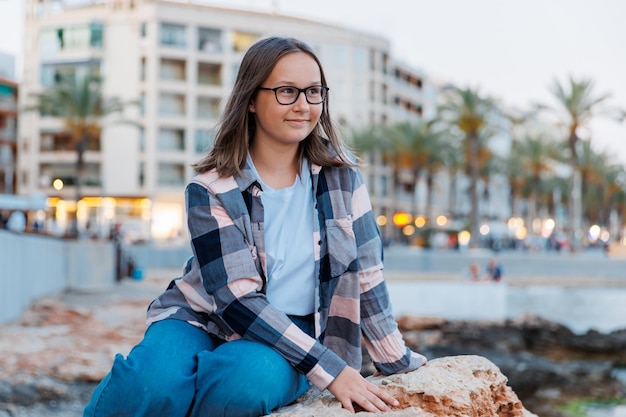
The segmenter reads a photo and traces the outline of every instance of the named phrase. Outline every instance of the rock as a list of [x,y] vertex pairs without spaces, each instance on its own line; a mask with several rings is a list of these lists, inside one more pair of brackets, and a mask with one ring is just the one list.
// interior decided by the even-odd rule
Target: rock
[[434,329],[439,329],[448,322],[446,319],[439,317],[419,316],[411,315],[405,315],[398,318],[397,322],[398,326],[401,331],[414,331]]
[[[537,416],[525,409],[515,393],[507,384],[507,379],[493,363],[483,357],[470,355],[434,359],[425,366],[411,373],[380,377],[367,377],[370,381],[388,391],[401,403],[390,412],[377,414],[381,416],[406,417],[470,416],[491,417],[530,417]],[[327,391],[320,393],[316,388],[311,388],[294,404],[283,408],[273,413],[271,417],[330,417],[352,415]],[[361,415],[371,414],[362,411]]]

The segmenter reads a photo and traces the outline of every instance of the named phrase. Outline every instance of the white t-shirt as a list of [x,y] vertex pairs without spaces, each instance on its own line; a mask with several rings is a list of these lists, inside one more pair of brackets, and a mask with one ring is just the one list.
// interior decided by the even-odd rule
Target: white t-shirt
[[315,265],[314,256],[313,227],[315,219],[311,177],[307,160],[303,162],[302,171],[291,186],[281,189],[273,189],[262,181],[249,155],[248,161],[263,189],[261,198],[264,208],[265,245],[268,277],[266,294],[270,304],[287,314],[294,315],[307,315],[313,313],[315,308],[314,296],[315,290],[314,269]]

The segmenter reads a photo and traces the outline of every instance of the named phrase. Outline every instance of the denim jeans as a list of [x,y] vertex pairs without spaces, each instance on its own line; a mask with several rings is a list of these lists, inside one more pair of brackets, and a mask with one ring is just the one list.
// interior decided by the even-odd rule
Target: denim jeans
[[[151,325],[140,343],[132,349],[127,358],[118,354],[109,373],[96,388],[84,411],[84,417],[134,417],[145,416],[182,417],[261,416],[292,402],[305,392],[309,386],[308,380],[273,349],[260,343],[244,340],[222,343],[204,331],[181,320],[167,319]],[[291,318],[299,327],[311,334],[313,324],[297,318]]]

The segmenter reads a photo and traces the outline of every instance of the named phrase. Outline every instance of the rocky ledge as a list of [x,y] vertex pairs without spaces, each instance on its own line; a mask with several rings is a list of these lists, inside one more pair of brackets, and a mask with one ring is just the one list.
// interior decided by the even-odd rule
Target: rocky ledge
[[[409,417],[468,416],[495,417],[537,417],[525,409],[517,396],[507,384],[507,378],[500,372],[499,368],[486,358],[472,355],[439,358],[432,360],[425,366],[411,373],[380,377],[368,377],[369,380],[389,392],[399,401],[400,405],[389,412],[376,414],[380,416]],[[352,415],[327,391],[321,392],[313,387],[294,404],[279,410],[271,415],[277,417],[334,417]],[[361,415],[374,415],[362,411]]]

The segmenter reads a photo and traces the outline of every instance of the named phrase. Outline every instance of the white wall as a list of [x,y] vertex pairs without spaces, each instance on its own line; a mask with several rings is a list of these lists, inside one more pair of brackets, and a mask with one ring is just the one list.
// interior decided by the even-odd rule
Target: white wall
[[464,282],[444,281],[440,282],[406,281],[392,281],[386,281],[392,304],[394,316],[399,317],[403,315],[429,316],[440,317],[451,320],[505,320],[507,315],[507,287],[505,283],[475,282]]
[[106,287],[115,284],[115,261],[113,243],[100,241],[66,240],[44,236],[13,233],[5,230],[0,230],[0,302],[0,323],[16,320],[21,316],[25,308],[35,299],[69,289],[89,289]]

